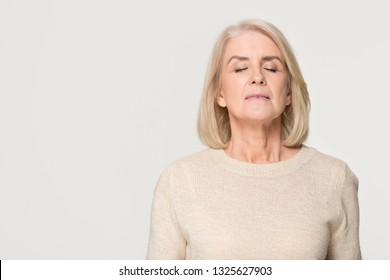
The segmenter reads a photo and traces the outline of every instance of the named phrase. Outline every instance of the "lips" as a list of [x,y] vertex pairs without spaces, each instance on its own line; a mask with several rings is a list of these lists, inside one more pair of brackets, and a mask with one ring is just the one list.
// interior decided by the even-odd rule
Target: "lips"
[[257,99],[270,100],[270,99],[269,95],[261,93],[254,93],[247,95],[245,98],[245,100],[252,99]]

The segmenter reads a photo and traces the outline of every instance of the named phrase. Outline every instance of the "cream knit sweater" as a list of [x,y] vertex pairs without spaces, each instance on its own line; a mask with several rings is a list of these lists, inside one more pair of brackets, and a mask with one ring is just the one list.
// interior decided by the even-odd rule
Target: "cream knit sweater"
[[359,215],[357,191],[358,181],[356,177],[344,162],[321,153],[312,148],[305,146],[291,159],[271,164],[254,164],[238,161],[231,158],[222,150],[208,149],[175,162],[164,171],[155,190],[152,211],[150,236],[147,259],[361,259],[359,240]]

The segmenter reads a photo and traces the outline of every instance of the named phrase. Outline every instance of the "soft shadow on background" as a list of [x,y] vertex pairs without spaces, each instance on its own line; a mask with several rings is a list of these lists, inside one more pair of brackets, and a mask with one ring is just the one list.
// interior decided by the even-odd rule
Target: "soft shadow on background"
[[144,259],[146,255],[151,202],[155,185],[163,169],[174,160],[205,148],[199,143],[196,133],[196,116],[209,54],[216,37],[226,26],[242,19],[257,18],[268,20],[280,28],[293,46],[308,86],[312,102],[310,138],[307,144],[346,161],[360,179],[361,243],[363,259],[390,259],[390,202],[390,187],[388,169],[390,133],[388,128],[390,44],[388,8],[385,1],[329,1],[321,3],[310,1],[157,1],[42,1],[6,1],[0,3],[0,259]]

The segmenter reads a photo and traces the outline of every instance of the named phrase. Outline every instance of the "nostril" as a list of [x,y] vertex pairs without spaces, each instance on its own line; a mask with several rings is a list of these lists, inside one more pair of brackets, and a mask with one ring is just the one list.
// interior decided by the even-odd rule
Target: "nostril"
[[254,78],[251,83],[252,84],[256,84],[265,85],[265,81],[264,78]]

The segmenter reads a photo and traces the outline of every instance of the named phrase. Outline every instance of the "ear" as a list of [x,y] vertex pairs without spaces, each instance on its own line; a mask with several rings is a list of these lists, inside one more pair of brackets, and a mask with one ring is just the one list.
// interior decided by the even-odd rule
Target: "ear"
[[288,93],[286,97],[286,106],[290,105],[292,101],[292,98],[291,93]]
[[291,79],[292,79],[289,74],[288,78],[287,93],[286,106],[290,105],[292,102],[291,84]]
[[226,107],[227,106],[224,98],[222,89],[220,89],[216,98],[215,99],[218,105],[222,107]]

